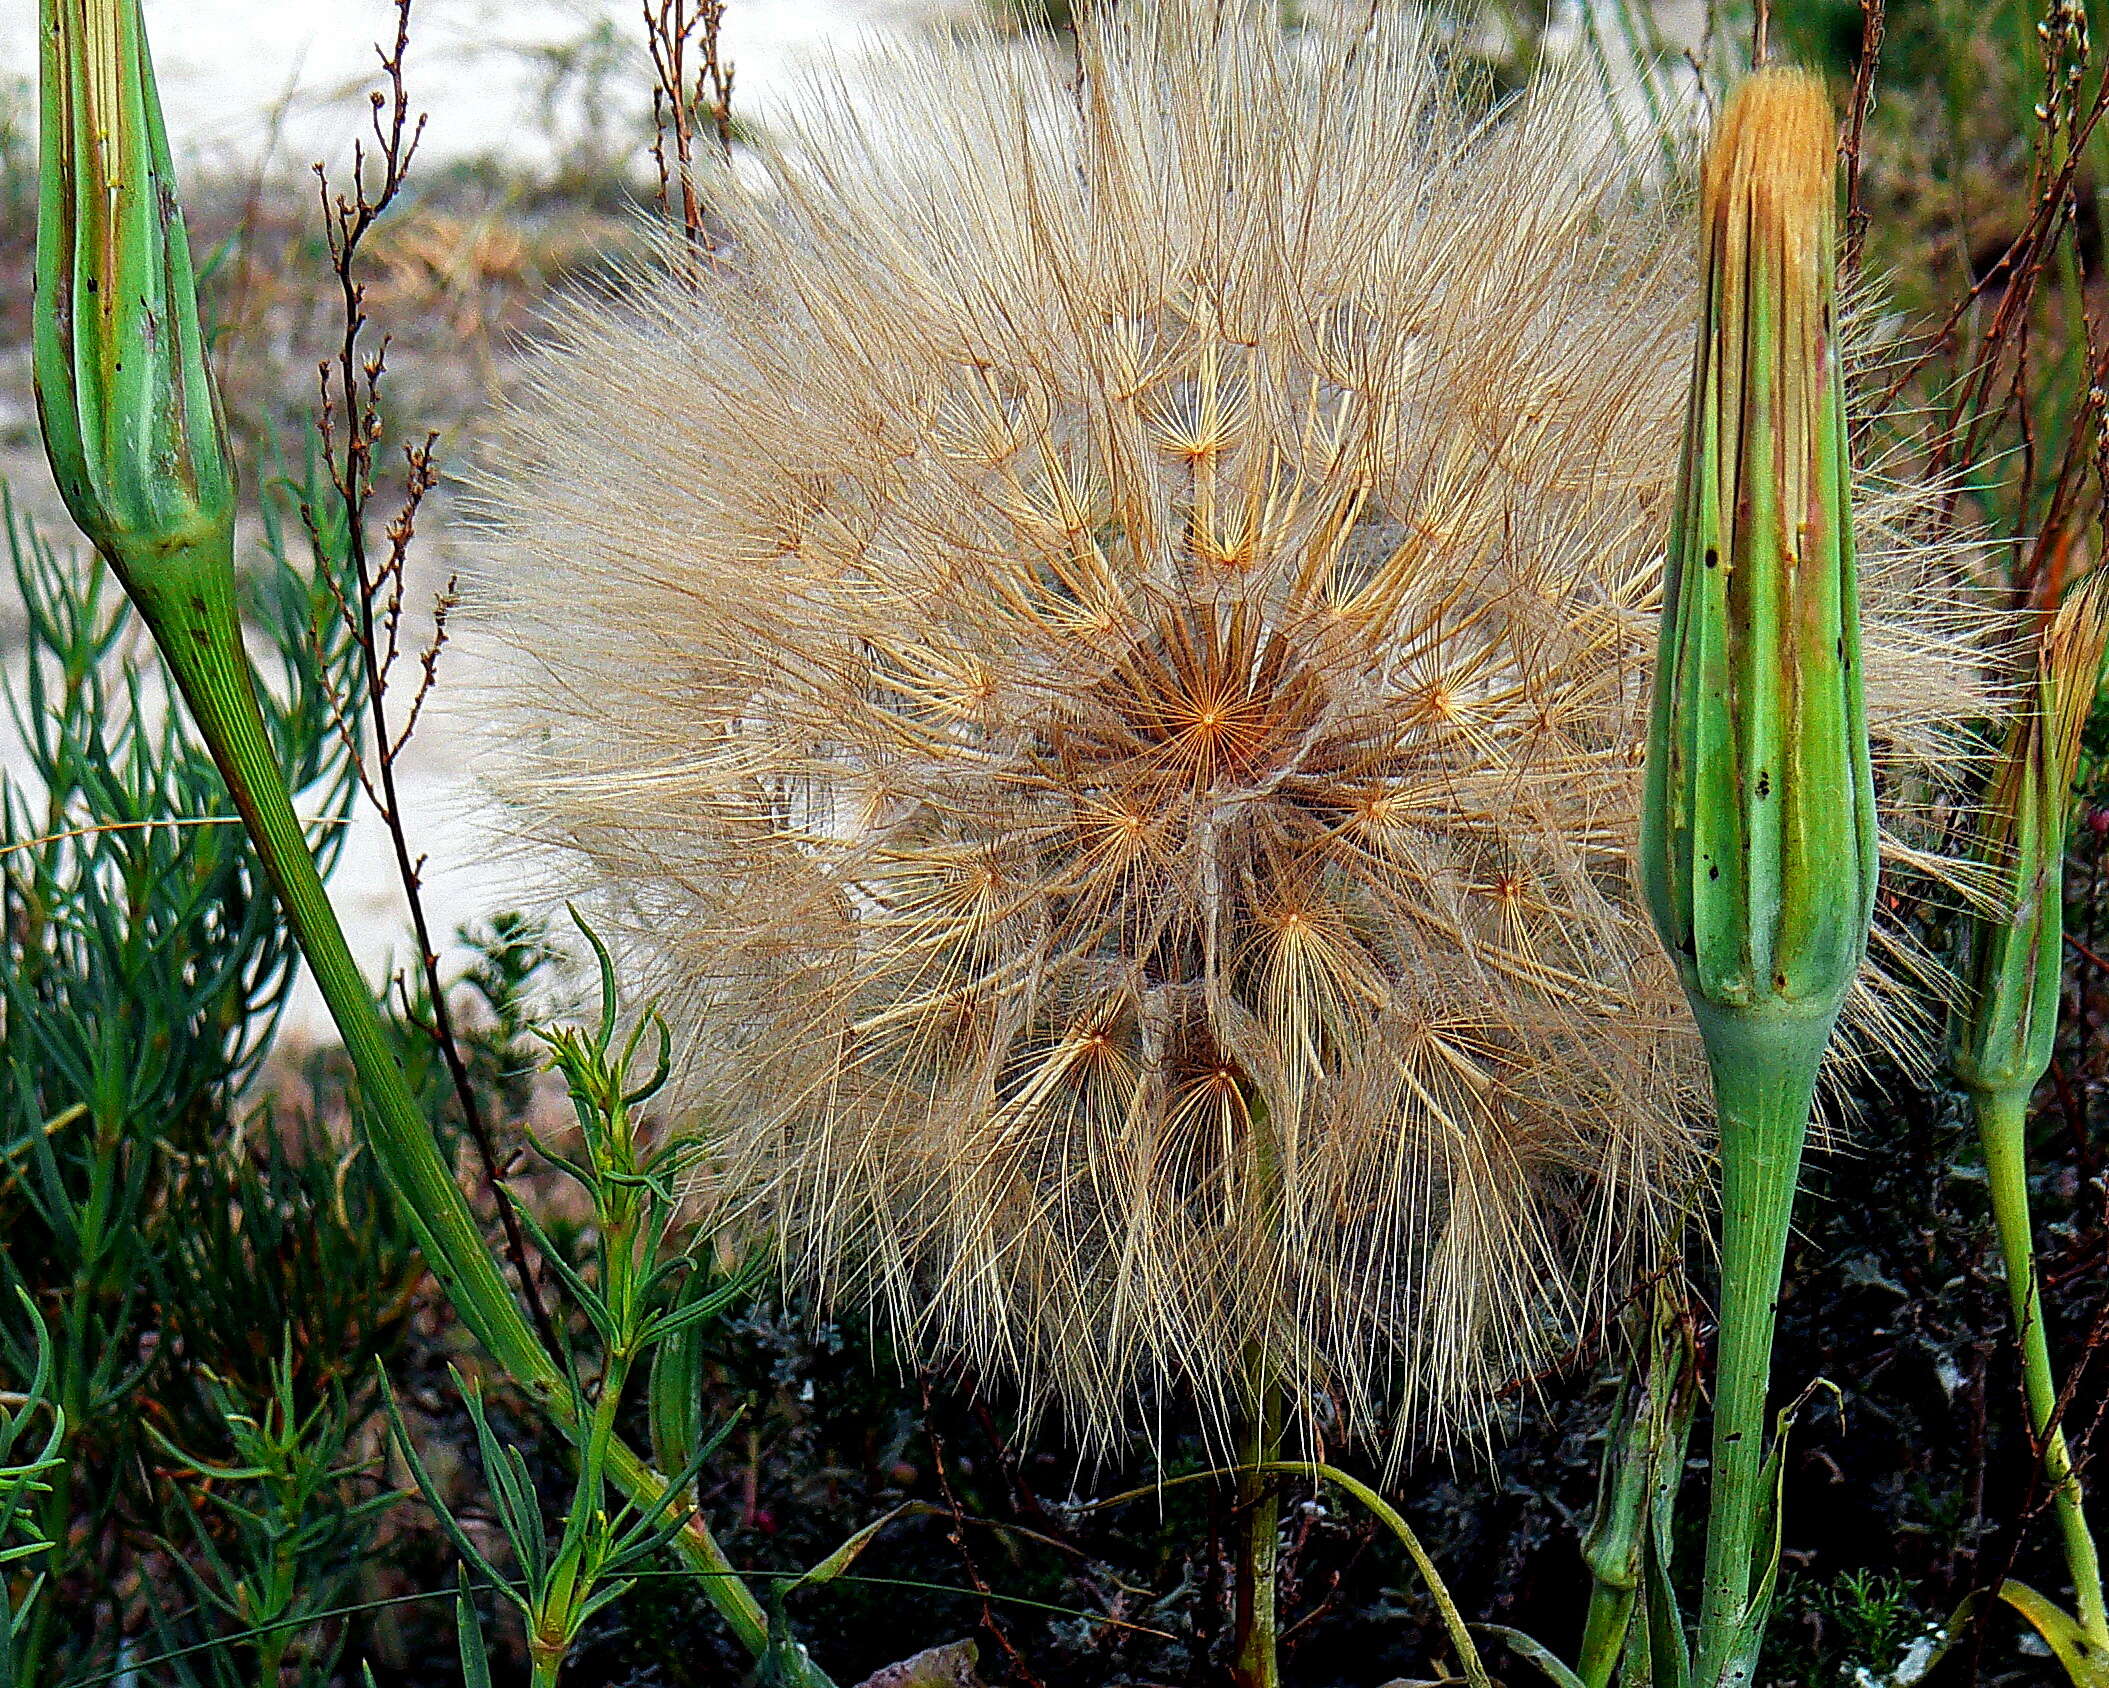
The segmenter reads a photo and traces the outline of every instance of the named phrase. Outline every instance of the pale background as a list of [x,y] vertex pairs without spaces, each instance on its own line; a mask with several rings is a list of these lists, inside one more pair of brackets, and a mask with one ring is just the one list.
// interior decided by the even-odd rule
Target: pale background
[[[319,160],[341,178],[377,75],[376,40],[394,37],[395,10],[388,0],[144,0],[147,23],[179,177],[225,172],[296,182]],[[530,172],[597,132],[626,147],[648,124],[650,76],[639,0],[416,0],[408,78],[413,109],[429,114],[420,165],[497,153]],[[535,874],[504,848],[477,782],[473,642],[464,639],[447,653],[440,690],[399,773],[413,847],[429,857],[425,897],[436,935],[533,898]],[[760,126],[799,97],[802,73],[840,59],[848,76],[869,47],[974,11],[973,0],[730,0],[721,40],[735,71],[735,111]],[[406,923],[385,830],[365,812],[351,833],[332,887],[362,962],[377,977],[409,960]],[[26,357],[0,357],[0,474],[61,545],[71,540],[36,445]],[[19,101],[35,79],[36,0],[0,0],[0,73]],[[412,583],[424,602],[460,559],[440,495],[422,526]],[[309,989],[295,1005],[291,1029],[312,1034],[326,1027],[319,999]],[[14,761],[12,732],[0,722],[0,760]],[[12,604],[0,603],[0,634],[18,621]]]
[[[257,144],[272,137],[274,112],[284,109],[279,145],[301,163],[337,155],[375,65],[373,42],[393,29],[394,8],[384,0],[144,0],[173,146],[192,160],[255,166]],[[642,109],[648,98],[639,0],[417,0],[413,72],[419,101],[431,114],[428,143],[436,153],[457,156],[506,147],[531,155],[548,152],[551,141],[537,95],[536,55],[576,49],[602,27],[629,59],[610,89]],[[730,0],[722,39],[757,118],[795,87],[799,67],[821,53],[919,24],[937,11],[943,0]],[[0,0],[0,69],[23,78],[34,76],[35,0]]]

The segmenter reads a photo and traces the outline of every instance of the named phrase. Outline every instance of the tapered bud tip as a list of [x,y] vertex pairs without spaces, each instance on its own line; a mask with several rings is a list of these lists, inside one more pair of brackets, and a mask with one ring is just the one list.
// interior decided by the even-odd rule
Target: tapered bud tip
[[1959,1021],[1952,1056],[1959,1081],[1979,1092],[2029,1093],[2047,1071],[2052,1057],[2062,980],[2062,874],[2071,819],[2071,791],[2109,640],[2109,579],[2098,572],[2069,591],[2037,641],[2035,697],[2014,719],[1979,816],[1979,854],[2000,879],[2002,907],[1980,913],[1971,939],[1969,1009]]
[[1837,140],[1831,100],[1820,77],[1800,69],[1774,68],[1755,73],[1735,91],[1721,115],[1703,174],[1703,218],[1711,239],[1744,230],[1751,246],[1780,244],[1799,262],[1820,266],[1834,243],[1834,188]]
[[2068,791],[2078,763],[2081,741],[2099,686],[2106,651],[2109,647],[2109,578],[2097,571],[2067,593],[2043,638],[2040,658],[2046,733],[2052,768],[2062,776],[2061,795]]

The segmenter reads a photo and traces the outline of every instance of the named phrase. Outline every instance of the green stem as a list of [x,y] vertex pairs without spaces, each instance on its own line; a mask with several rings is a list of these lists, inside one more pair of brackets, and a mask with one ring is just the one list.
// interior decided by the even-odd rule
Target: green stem
[[[226,782],[355,1067],[365,1105],[362,1116],[372,1148],[412,1221],[425,1255],[467,1328],[574,1442],[582,1436],[558,1362],[544,1350],[516,1302],[394,1056],[372,996],[358,971],[312,858],[262,722],[232,592],[233,570],[220,542],[162,558],[150,586],[127,570],[127,586],[157,639]],[[672,1543],[741,1643],[760,1658],[769,1648],[768,1619],[697,1514]],[[656,1503],[665,1482],[625,1445],[617,1441],[608,1448],[609,1476],[640,1506]],[[803,1666],[807,1688],[827,1688],[827,1677],[810,1663]]]
[[2091,1645],[2109,1653],[2109,1611],[2105,1603],[2099,1555],[2085,1518],[2082,1487],[2074,1470],[2063,1431],[2054,1422],[2058,1404],[2033,1253],[2025,1142],[2028,1090],[2018,1087],[1976,1092],[1975,1110],[2021,1359],[2031,1431],[2042,1448],[2043,1465],[2061,1532],[2081,1626]]
[[1657,1345],[1651,1342],[1632,1359],[1608,1435],[1596,1509],[1582,1551],[1591,1573],[1592,1586],[1575,1672],[1587,1688],[1608,1688],[1622,1656],[1638,1599],[1646,1511],[1656,1470],[1643,1443],[1652,1368],[1640,1355],[1652,1356]]
[[1697,1680],[1705,1688],[1749,1688],[1765,1621],[1762,1599],[1753,1604],[1753,1578],[1770,1553],[1772,1499],[1766,1478],[1766,1410],[1780,1278],[1816,1078],[1835,1017],[1743,1015],[1696,1002],[1716,1094],[1721,1166],[1721,1265],[1709,1504]]
[[[1374,1488],[1334,1466],[1308,1460],[1274,1460],[1264,1468],[1269,1472],[1316,1479],[1334,1484],[1362,1503],[1401,1542],[1419,1573],[1455,1651],[1468,1688],[1493,1688],[1468,1626],[1433,1561],[1404,1518]],[[1164,1492],[1190,1483],[1211,1481],[1237,1473],[1210,1469],[1157,1480],[1148,1485],[1087,1503],[1080,1510],[1103,1510],[1148,1498],[1160,1499]]]
[[1597,1579],[1593,1585],[1576,1670],[1586,1688],[1608,1688],[1623,1653],[1638,1598],[1638,1589]]
[[1680,1479],[1693,1400],[1690,1348],[1682,1299],[1660,1281],[1649,1298],[1631,1305],[1624,1319],[1631,1346],[1620,1394],[1606,1437],[1596,1505],[1581,1551],[1592,1576],[1592,1589],[1574,1674],[1586,1688],[1609,1688],[1625,1655],[1647,1570],[1658,1493]]
[[1433,1561],[1405,1519],[1373,1488],[1339,1469],[1321,1462],[1276,1460],[1268,1468],[1275,1472],[1312,1477],[1337,1485],[1359,1501],[1390,1530],[1406,1549],[1435,1605],[1468,1688],[1493,1688],[1466,1622]]
[[1278,1380],[1254,1365],[1246,1456],[1236,1480],[1239,1527],[1235,1598],[1236,1651],[1232,1677],[1238,1688],[1279,1688],[1277,1588],[1277,1568],[1280,1520],[1279,1479],[1272,1468],[1281,1456],[1284,1397]]

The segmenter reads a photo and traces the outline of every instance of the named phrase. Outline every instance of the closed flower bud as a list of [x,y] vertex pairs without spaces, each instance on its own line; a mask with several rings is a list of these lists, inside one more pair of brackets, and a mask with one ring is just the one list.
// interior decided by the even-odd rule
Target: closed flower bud
[[1797,72],[1756,75],[1727,110],[1706,171],[1703,205],[1703,314],[1668,568],[1644,821],[1643,871],[1652,915],[1710,1040],[1724,1018],[1788,1019],[1827,1032],[1862,961],[1876,878],[1876,823],[1863,708],[1843,386],[1836,322],[1832,120],[1820,82]]
[[[2052,1359],[2035,1259],[2029,1193],[2028,1121],[2031,1095],[2051,1063],[2061,997],[2063,936],[2062,883],[2074,775],[2109,641],[2109,595],[2098,573],[2068,593],[2037,643],[2034,693],[2012,723],[1979,819],[1978,851],[1999,892],[1996,907],[1978,917],[1970,935],[1969,996],[1951,1052],[1956,1077],[1970,1092],[2020,1355],[2031,1433],[2040,1453],[2075,1595],[2075,1616],[2068,1616],[2017,1583],[2007,1583],[2001,1593],[2041,1627],[2053,1617],[2066,1626],[2067,1645],[2079,1659],[2109,1660],[2109,1606],[2081,1483],[2059,1420],[2063,1403]],[[2099,1680],[2075,1668],[2073,1681]]]
[[201,597],[231,597],[235,481],[197,312],[195,281],[137,0],[44,0],[41,21],[42,152],[36,281],[35,381],[50,462],[67,507],[152,621],[202,609]]
[[2059,1007],[2063,940],[2062,869],[2071,816],[2071,790],[2084,729],[2093,703],[2109,638],[2109,595],[2096,575],[2069,594],[2044,632],[2038,651],[2033,703],[2012,722],[1979,822],[1979,856],[1997,877],[2000,904],[1974,922],[1969,969],[1970,1000],[1958,1024],[1953,1063],[1959,1081],[1976,1092],[2013,1091],[2025,1099],[2049,1066]]
[[1650,911],[1705,1039],[1720,1132],[1721,1257],[1710,1517],[1697,1679],[1712,1688],[1743,1688],[1753,1681],[1770,1599],[1774,1531],[1763,1455],[1775,1302],[1817,1070],[1864,958],[1877,874],[1877,824],[1864,701],[1844,389],[1836,300],[1835,137],[1829,100],[1817,78],[1776,69],[1753,76],[1727,105],[1706,164],[1701,211],[1701,315],[1669,550],[1643,812],[1641,874]]

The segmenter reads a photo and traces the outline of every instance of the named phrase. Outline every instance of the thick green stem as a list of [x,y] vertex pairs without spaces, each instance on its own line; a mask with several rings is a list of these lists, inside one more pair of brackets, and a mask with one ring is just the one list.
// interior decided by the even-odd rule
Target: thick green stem
[[1575,1673],[1587,1688],[1608,1688],[1621,1660],[1638,1600],[1638,1585],[1621,1585],[1597,1579],[1593,1586]]
[[2083,1490],[2072,1464],[2063,1430],[2054,1423],[2058,1398],[2042,1311],[2040,1285],[2034,1262],[2025,1144],[2028,1090],[2019,1087],[1976,1092],[1976,1115],[2019,1348],[2031,1431],[2041,1446],[2044,1469],[2060,1528],[2081,1626],[2090,1644],[2109,1653],[2109,1612],[2105,1604],[2099,1553],[2085,1519]]
[[1282,1388],[1272,1375],[1254,1366],[1247,1445],[1237,1484],[1238,1544],[1235,1597],[1236,1651],[1232,1677],[1239,1688],[1279,1688],[1277,1589],[1277,1565],[1280,1522],[1279,1477],[1271,1468],[1281,1457],[1284,1404]]
[[[367,1138],[409,1214],[425,1254],[464,1323],[514,1380],[575,1440],[587,1433],[574,1414],[563,1375],[513,1298],[390,1047],[372,996],[354,962],[294,812],[259,712],[231,591],[232,569],[225,556],[195,555],[164,558],[152,589],[128,580],[215,758],[360,1078]],[[699,1516],[694,1516],[672,1543],[739,1640],[759,1658],[769,1647],[768,1619]],[[609,1476],[639,1506],[657,1504],[665,1481],[623,1443],[613,1441],[607,1451]],[[826,1688],[827,1677],[809,1662],[803,1666],[807,1688]]]
[[1748,1016],[1696,1004],[1716,1093],[1721,1163],[1721,1276],[1711,1452],[1711,1486],[1700,1625],[1698,1682],[1706,1688],[1745,1688],[1752,1682],[1765,1614],[1752,1592],[1759,1565],[1769,1557],[1771,1502],[1766,1476],[1767,1399],[1778,1297],[1787,1238],[1817,1074],[1835,1016]]
[[1638,1584],[1628,1587],[1599,1578],[1588,1594],[1588,1616],[1582,1624],[1582,1654],[1575,1661],[1575,1673],[1588,1688],[1607,1688],[1626,1649],[1626,1637],[1632,1628],[1632,1611],[1642,1597]]

